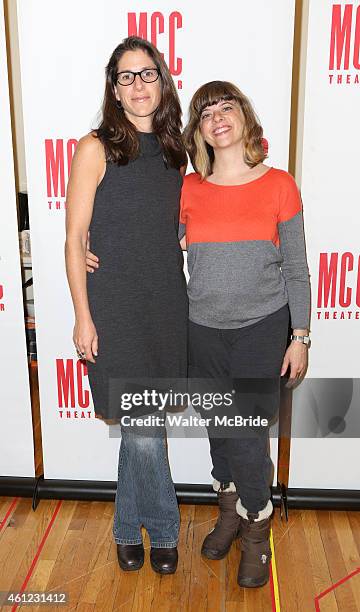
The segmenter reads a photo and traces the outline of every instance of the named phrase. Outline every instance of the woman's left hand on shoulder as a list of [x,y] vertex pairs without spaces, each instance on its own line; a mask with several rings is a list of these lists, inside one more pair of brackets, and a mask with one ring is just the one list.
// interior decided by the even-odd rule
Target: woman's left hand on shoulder
[[281,370],[281,376],[284,376],[290,368],[289,380],[286,386],[288,387],[292,387],[304,378],[308,367],[308,346],[296,340],[293,340],[287,350],[285,354]]

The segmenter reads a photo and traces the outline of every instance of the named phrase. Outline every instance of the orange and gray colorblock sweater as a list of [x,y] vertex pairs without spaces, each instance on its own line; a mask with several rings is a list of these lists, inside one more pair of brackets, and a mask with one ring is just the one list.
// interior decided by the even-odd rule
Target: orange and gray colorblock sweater
[[221,329],[245,327],[257,322],[289,303],[292,328],[308,329],[310,314],[310,292],[309,273],[306,259],[301,200],[297,186],[291,175],[282,170],[270,168],[264,175],[244,185],[228,186],[217,185],[201,179],[195,172],[184,177],[181,199],[179,236],[186,234],[190,280],[188,286],[190,320],[198,324]]

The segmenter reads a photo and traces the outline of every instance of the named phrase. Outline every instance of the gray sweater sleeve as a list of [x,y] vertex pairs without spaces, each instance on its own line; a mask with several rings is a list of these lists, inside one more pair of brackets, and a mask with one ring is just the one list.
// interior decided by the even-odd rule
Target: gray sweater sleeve
[[180,241],[184,236],[186,232],[186,225],[180,222],[179,221],[178,237]]
[[310,329],[310,286],[309,273],[306,256],[303,221],[302,211],[301,211],[288,220],[278,223],[278,228],[280,243],[280,249],[282,257],[281,271],[284,278],[288,295],[289,306],[291,318],[291,325],[293,329]]

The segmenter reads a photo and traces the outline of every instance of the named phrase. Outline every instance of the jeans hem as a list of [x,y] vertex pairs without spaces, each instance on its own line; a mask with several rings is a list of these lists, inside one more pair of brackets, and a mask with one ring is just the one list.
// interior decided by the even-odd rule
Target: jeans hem
[[114,540],[116,544],[127,545],[136,545],[143,544],[143,542],[142,538],[138,539],[129,539],[119,538],[115,536],[114,535]]
[[170,542],[151,542],[151,548],[173,548],[177,547],[178,541],[174,541]]

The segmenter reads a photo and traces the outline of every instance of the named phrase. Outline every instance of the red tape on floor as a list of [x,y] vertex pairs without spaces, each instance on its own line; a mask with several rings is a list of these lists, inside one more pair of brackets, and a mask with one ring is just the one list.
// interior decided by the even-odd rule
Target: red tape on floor
[[315,611],[320,612],[320,607],[319,600],[325,596],[325,595],[334,590],[339,586],[354,576],[360,573],[360,567],[359,567],[348,575],[343,578],[315,597],[314,601],[315,603]]
[[[48,525],[41,541],[39,545],[30,567],[23,583],[18,593],[21,596],[24,592],[34,570],[36,564],[41,553],[43,547],[46,541],[62,504],[62,499],[57,504]],[[15,612],[19,605],[19,603],[17,603],[11,608],[11,612]]]

